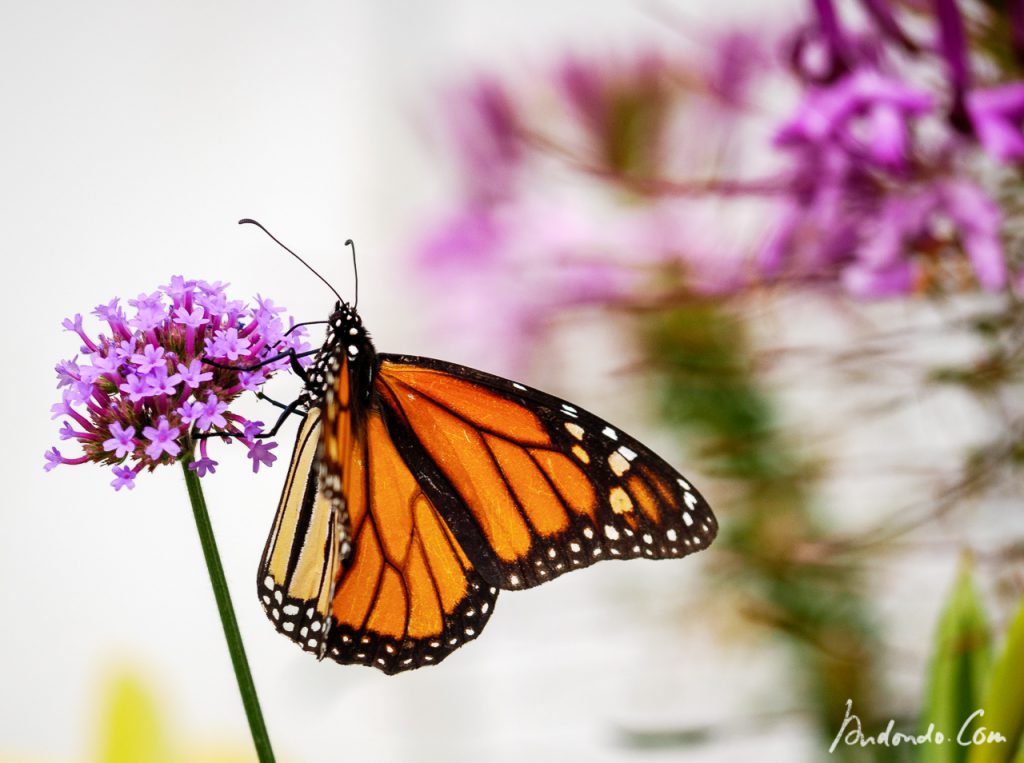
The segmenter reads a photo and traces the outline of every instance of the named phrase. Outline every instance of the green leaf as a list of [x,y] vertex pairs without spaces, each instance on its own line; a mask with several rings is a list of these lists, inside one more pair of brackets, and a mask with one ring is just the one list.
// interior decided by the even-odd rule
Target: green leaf
[[968,763],[1024,763],[1024,599],[1022,599],[1013,621],[1008,630],[1004,647],[990,673],[987,690],[980,706],[986,714],[973,725],[976,729],[983,726],[988,730],[1002,734],[1008,740],[1004,743],[991,743],[975,745],[969,748]]
[[[965,559],[942,613],[936,630],[920,732],[924,735],[933,724],[936,743],[925,744],[918,748],[921,763],[965,763],[970,749],[957,743],[956,736],[964,722],[980,707],[991,662],[991,637],[983,605],[974,584],[969,560]],[[945,735],[946,741],[938,743],[939,734]]]

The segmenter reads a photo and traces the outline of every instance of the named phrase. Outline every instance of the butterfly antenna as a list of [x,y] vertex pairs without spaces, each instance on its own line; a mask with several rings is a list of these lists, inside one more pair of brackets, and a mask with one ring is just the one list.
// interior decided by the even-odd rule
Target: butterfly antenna
[[355,245],[352,239],[347,239],[345,245],[351,247],[355,287],[355,293],[353,305],[353,309],[356,309],[358,305],[358,279],[357,262]]
[[302,258],[273,235],[267,228],[257,221],[249,218],[244,218],[238,221],[238,224],[249,224],[254,225],[261,229],[265,234],[282,248],[294,257],[326,285],[337,297],[339,301],[344,301],[341,296],[327,280],[321,275]]

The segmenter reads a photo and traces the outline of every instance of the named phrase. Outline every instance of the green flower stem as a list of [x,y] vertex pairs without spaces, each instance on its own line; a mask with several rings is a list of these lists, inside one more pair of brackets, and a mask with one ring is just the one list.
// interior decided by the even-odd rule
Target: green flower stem
[[192,459],[186,456],[181,463],[202,547],[243,705],[245,710],[258,759],[262,763],[273,763],[275,760],[241,637],[231,600],[199,478],[196,473],[188,469],[188,464]]

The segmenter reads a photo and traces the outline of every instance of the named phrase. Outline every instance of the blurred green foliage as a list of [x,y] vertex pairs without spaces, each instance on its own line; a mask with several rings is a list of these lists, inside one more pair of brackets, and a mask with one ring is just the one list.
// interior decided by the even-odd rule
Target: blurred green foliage
[[[719,581],[731,597],[739,597],[746,616],[789,647],[796,673],[801,679],[790,701],[812,715],[823,740],[831,740],[842,723],[847,699],[852,700],[867,727],[885,711],[885,688],[875,661],[880,654],[858,562],[829,548],[827,523],[814,508],[813,493],[820,471],[817,465],[801,460],[780,432],[773,404],[751,362],[753,355],[746,321],[725,303],[694,298],[667,309],[644,314],[641,331],[661,389],[661,412],[664,423],[699,443],[704,467],[725,482],[726,500],[716,505],[724,527],[716,545]],[[874,759],[872,750],[839,748],[835,757],[851,760]]]
[[966,759],[967,763],[1004,763],[1024,761],[1024,598],[1022,598],[1015,615],[1008,629],[1003,646],[984,679],[984,690],[981,701],[977,706],[984,709],[985,714],[978,724],[1000,733],[1007,738],[1006,743],[971,745]]
[[991,664],[991,635],[986,614],[973,580],[970,562],[964,561],[938,622],[920,723],[921,733],[926,735],[930,728],[946,738],[919,746],[918,759],[923,763],[965,763],[969,748],[957,743],[954,736],[964,722],[980,707]]

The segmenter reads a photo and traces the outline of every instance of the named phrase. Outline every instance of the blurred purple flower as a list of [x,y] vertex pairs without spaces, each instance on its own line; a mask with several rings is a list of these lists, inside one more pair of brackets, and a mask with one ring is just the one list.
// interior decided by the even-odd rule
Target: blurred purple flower
[[1005,255],[1000,238],[1000,232],[1002,221],[999,206],[979,187],[967,180],[946,182],[941,189],[943,210],[957,226],[961,243],[972,264],[979,283],[985,290],[994,291],[1003,288],[1007,281],[1007,271]]
[[709,91],[722,103],[737,110],[747,105],[748,88],[767,64],[769,57],[763,46],[763,37],[743,30],[732,30],[719,38],[714,44],[711,61],[707,67],[704,75]]
[[890,0],[861,0],[861,4],[873,22],[875,27],[881,35],[895,42],[907,52],[914,53],[918,51],[918,45],[909,38],[899,23],[894,13]]
[[[756,282],[793,280],[839,288],[860,299],[892,297],[929,289],[967,262],[981,290],[1004,289],[1009,277],[1001,236],[1002,216],[989,185],[974,180],[978,145],[1002,163],[1024,159],[1024,81],[973,91],[966,26],[955,0],[932,0],[930,26],[903,24],[902,7],[883,0],[859,0],[861,27],[850,27],[836,0],[811,0],[812,16],[801,25],[792,50],[798,96],[796,109],[773,130],[776,163],[766,173],[747,162],[740,142],[748,125],[763,130],[762,114],[746,108],[746,93],[774,92],[772,47],[760,26],[718,37],[705,61],[687,69],[654,52],[623,58],[568,55],[556,66],[550,87],[565,101],[588,157],[570,143],[574,134],[535,132],[560,142],[565,151],[544,153],[539,141],[524,141],[534,117],[522,104],[535,102],[493,81],[466,96],[455,135],[478,179],[415,247],[420,270],[445,296],[443,308],[451,324],[474,325],[487,344],[473,350],[493,365],[521,366],[552,316],[574,305],[611,303],[636,293],[664,264],[685,275],[690,293],[725,294]],[[730,243],[734,232],[717,229],[712,204],[767,190],[778,212],[751,269],[747,260],[731,253],[749,243]],[[553,158],[561,169],[577,170],[573,180],[555,188],[538,159]]]
[[865,160],[884,168],[897,169],[904,167],[907,160],[911,118],[928,113],[932,107],[932,96],[894,78],[885,76],[876,71],[863,69],[844,77],[828,87],[811,88],[791,119],[783,124],[776,135],[776,144],[783,147],[817,150],[827,146],[839,146],[853,158]]
[[465,206],[433,228],[425,237],[419,248],[417,258],[428,271],[434,268],[442,268],[452,265],[460,267],[484,260],[493,259],[501,240],[496,214],[491,207],[470,200]]
[[488,203],[507,195],[523,158],[522,131],[514,105],[501,82],[492,78],[482,78],[465,90],[454,94],[447,99],[450,126],[456,149],[461,159],[469,197]]
[[[786,276],[816,280],[838,275],[841,283],[852,295],[862,298],[883,298],[909,293],[918,289],[918,253],[930,250],[935,242],[946,247],[960,246],[969,259],[981,288],[991,291],[1002,289],[1007,280],[1005,256],[1000,238],[1001,216],[997,206],[980,187],[966,180],[941,180],[867,198],[848,188],[844,196],[830,199],[835,204],[822,211],[820,204],[804,207],[790,203],[770,242],[762,249],[758,263],[763,274],[769,277]],[[943,230],[951,225],[952,236]]]
[[950,120],[954,127],[965,132],[970,130],[969,122],[965,109],[964,95],[970,83],[969,61],[966,35],[963,18],[955,0],[932,0],[935,11],[939,37],[937,48],[945,60],[952,92],[952,103],[950,111]]
[[1024,158],[1024,134],[1022,134],[1022,122],[1024,122],[1024,82],[1016,82],[984,90],[974,90],[967,96],[967,109],[974,129],[983,148],[995,158],[1004,162],[1013,162]]
[[664,57],[652,52],[645,52],[624,63],[612,60],[569,56],[559,66],[556,77],[562,93],[583,129],[584,136],[600,167],[620,175],[649,175],[655,171],[663,154],[667,109],[670,99],[669,87],[670,73]]
[[[472,202],[429,230],[418,245],[416,256],[421,274],[445,294],[444,315],[446,325],[472,325],[479,342],[472,350],[489,369],[513,373],[515,366],[525,362],[528,351],[554,313],[568,306],[608,302],[624,294],[637,273],[609,259],[609,252],[619,252],[624,263],[634,255],[653,256],[649,247],[624,243],[640,229],[630,230],[620,221],[610,219],[606,210],[592,215],[556,199],[524,197],[515,202],[484,209]],[[591,219],[603,219],[601,230],[592,225]]]
[[913,291],[914,279],[914,269],[911,263],[902,261],[885,268],[873,268],[861,263],[856,263],[842,270],[842,283],[847,292],[856,297],[863,299],[875,299],[905,295]]

